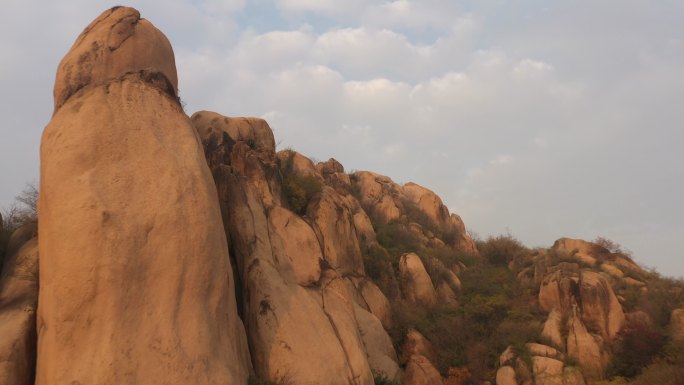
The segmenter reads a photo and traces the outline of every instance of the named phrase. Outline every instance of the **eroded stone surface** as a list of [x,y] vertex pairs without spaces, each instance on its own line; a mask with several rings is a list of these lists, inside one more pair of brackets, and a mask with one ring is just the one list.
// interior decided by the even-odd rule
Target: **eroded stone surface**
[[176,98],[176,76],[173,52],[166,38],[132,8],[116,7],[104,13],[87,28],[60,64],[55,85],[55,112],[42,137],[39,212],[40,286],[38,316],[38,359],[36,385],[54,385],[130,383],[163,384],[245,384],[251,368],[243,326],[237,314],[233,277],[215,189],[198,137]]
[[16,385],[32,385],[34,381],[36,356],[36,311],[38,295],[38,242],[36,237],[27,242],[5,259],[0,280],[0,383]]

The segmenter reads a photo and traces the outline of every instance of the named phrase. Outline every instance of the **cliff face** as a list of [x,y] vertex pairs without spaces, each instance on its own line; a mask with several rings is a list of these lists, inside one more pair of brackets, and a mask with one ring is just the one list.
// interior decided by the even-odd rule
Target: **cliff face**
[[41,147],[40,238],[28,228],[16,230],[7,244],[0,284],[0,385],[46,384],[91,385],[117,383],[225,385],[229,384],[439,384],[584,385],[616,375],[638,378],[640,372],[666,370],[678,382],[684,354],[677,353],[684,335],[684,286],[644,270],[609,244],[562,238],[549,249],[528,249],[509,236],[473,241],[459,216],[450,212],[436,193],[414,183],[398,184],[388,177],[363,170],[349,175],[336,159],[316,163],[293,150],[277,151],[269,123],[259,118],[234,118],[203,110],[188,118],[178,103],[174,53],[164,35],[131,8],[115,7],[103,13],[85,29],[59,66],[55,87],[55,114],[45,130]]

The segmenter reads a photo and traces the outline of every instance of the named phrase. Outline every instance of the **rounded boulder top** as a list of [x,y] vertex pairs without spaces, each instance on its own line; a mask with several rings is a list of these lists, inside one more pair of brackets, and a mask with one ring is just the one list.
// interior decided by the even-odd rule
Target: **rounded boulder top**
[[144,70],[163,74],[173,88],[173,92],[177,95],[178,83],[173,49],[166,36],[148,21],[141,18],[137,9],[126,7],[113,7],[103,13],[86,27],[59,65],[57,72],[54,90],[54,100],[55,110],[62,106],[73,94],[88,86],[104,84],[123,75]]

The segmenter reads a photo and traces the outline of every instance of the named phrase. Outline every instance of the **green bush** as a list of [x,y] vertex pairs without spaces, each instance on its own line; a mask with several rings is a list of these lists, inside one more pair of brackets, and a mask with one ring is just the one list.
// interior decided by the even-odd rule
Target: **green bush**
[[608,372],[612,376],[633,377],[639,374],[644,366],[649,365],[657,355],[662,350],[665,343],[665,338],[661,331],[644,324],[636,323],[622,329],[618,335],[613,357]]
[[301,216],[305,215],[307,206],[312,199],[322,191],[323,185],[315,176],[310,175],[301,176],[296,174],[293,167],[295,152],[291,151],[285,159],[280,165],[283,185],[283,192],[289,207],[294,212]]
[[643,369],[641,374],[632,380],[629,384],[632,385],[680,385],[684,384],[684,366],[662,362],[658,362]]
[[15,197],[15,202],[8,207],[4,208],[0,217],[0,253],[0,273],[3,267],[7,244],[12,233],[21,226],[33,226],[37,229],[37,214],[38,190],[33,184],[27,183],[24,189],[19,195]]
[[505,265],[514,259],[520,257],[529,252],[529,251],[520,241],[509,235],[500,235],[496,237],[489,237],[484,241],[480,241],[476,243],[477,248],[481,256],[491,263],[497,265]]
[[374,223],[374,226],[378,243],[387,250],[392,257],[397,257],[408,252],[419,252],[421,245],[419,238],[405,227],[405,225],[397,221],[394,221],[388,224],[380,224]]

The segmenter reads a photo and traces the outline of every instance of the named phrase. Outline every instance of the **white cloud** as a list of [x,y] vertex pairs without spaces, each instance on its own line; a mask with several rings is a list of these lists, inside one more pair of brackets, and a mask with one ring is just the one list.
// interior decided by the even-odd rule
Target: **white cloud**
[[322,14],[335,17],[349,16],[356,12],[357,14],[365,8],[365,2],[361,0],[348,0],[344,1],[326,0],[275,0],[276,5],[285,12],[294,13],[307,13]]
[[[579,7],[563,1],[544,5],[548,9],[479,1],[464,9],[447,0],[376,2],[372,1],[284,0],[257,2],[274,15],[252,15],[257,3],[242,0],[206,2],[146,0],[132,4],[170,37],[176,51],[182,95],[190,110],[211,109],[224,114],[262,116],[269,121],[281,146],[291,146],[318,159],[337,158],[349,169],[371,169],[403,181],[413,180],[433,189],[481,235],[510,230],[531,245],[549,245],[556,237],[607,235],[655,262],[640,260],[655,266],[660,255],[674,259],[684,206],[679,203],[684,192],[684,162],[681,156],[684,80],[679,74],[684,63],[683,26],[677,17],[683,10],[681,3],[626,3],[613,0]],[[6,22],[0,25],[0,41],[5,56],[0,64],[1,172],[7,184],[0,187],[0,202],[6,202],[37,174],[39,132],[51,113],[51,89],[56,64],[84,26],[102,10],[88,1],[41,4],[12,0],[3,5]],[[275,19],[253,26],[262,16]]]

